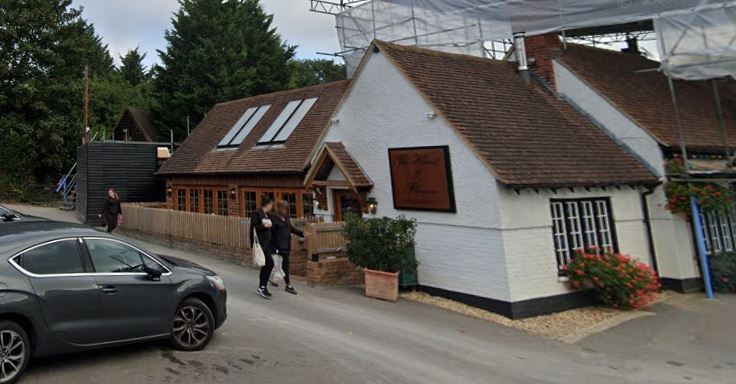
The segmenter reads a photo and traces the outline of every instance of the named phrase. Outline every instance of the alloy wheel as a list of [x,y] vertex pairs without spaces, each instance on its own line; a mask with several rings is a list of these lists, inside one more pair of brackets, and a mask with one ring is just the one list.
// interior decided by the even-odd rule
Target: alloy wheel
[[25,355],[25,344],[20,334],[12,330],[2,330],[0,333],[0,383],[5,383],[13,381],[21,370],[24,365]]
[[172,333],[179,343],[187,347],[192,348],[197,347],[207,341],[211,326],[206,315],[202,309],[192,305],[181,307],[174,319],[173,324]]

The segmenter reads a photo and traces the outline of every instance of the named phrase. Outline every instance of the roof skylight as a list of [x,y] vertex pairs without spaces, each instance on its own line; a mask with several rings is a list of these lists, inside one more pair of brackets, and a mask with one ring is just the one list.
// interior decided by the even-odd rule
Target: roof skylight
[[262,106],[248,108],[241,117],[228,132],[218,144],[218,148],[225,148],[238,147],[270,108],[272,105],[266,105]]
[[258,145],[264,145],[277,144],[285,142],[301,122],[319,98],[309,98],[311,99],[296,100],[289,102],[258,142]]

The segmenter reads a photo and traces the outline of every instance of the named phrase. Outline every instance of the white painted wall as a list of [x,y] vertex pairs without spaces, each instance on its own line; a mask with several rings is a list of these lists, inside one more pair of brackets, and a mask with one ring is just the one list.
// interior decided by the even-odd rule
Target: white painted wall
[[[323,141],[341,141],[375,185],[370,195],[378,201],[378,216],[396,217],[401,214],[417,219],[417,253],[420,283],[429,286],[506,301],[510,300],[502,239],[499,227],[498,189],[496,181],[488,171],[485,164],[468,148],[455,131],[440,118],[430,119],[426,115],[433,110],[419,93],[387,59],[382,53],[371,55],[342,106],[335,113],[340,122],[331,126]],[[457,213],[446,213],[394,210],[387,148],[429,146],[449,144]]]
[[[559,282],[553,244],[549,200],[555,198],[611,197],[618,242],[621,249],[649,263],[649,256],[639,198],[639,191],[628,189],[558,191],[555,195],[550,191],[524,191],[519,195],[499,185],[488,170],[484,162],[471,151],[457,133],[440,118],[428,119],[427,114],[432,108],[386,57],[379,53],[370,57],[343,104],[336,113],[339,123],[331,126],[323,141],[341,141],[375,184],[370,194],[378,200],[378,216],[396,217],[401,214],[418,219],[417,256],[420,262],[419,273],[420,284],[507,301],[515,301],[566,293],[565,285]],[[397,210],[393,208],[387,148],[425,146],[449,145],[455,189],[457,214]],[[332,191],[328,191],[328,210],[319,212],[331,218]]]
[[[664,166],[665,160],[661,148],[653,137],[644,129],[610,102],[563,64],[555,60],[553,63],[558,93],[580,108],[606,130],[608,134],[643,161],[651,171],[664,180],[665,173]],[[699,274],[692,235],[688,222],[681,217],[673,214],[666,208],[666,196],[661,185],[648,199],[654,241],[660,275],[664,277],[683,279],[697,277]]]
[[651,256],[649,252],[643,215],[640,208],[639,191],[628,188],[618,189],[614,188],[585,190],[579,188],[572,191],[563,188],[554,192],[547,190],[523,190],[518,195],[515,191],[504,190],[500,195],[503,238],[509,274],[510,287],[512,302],[568,292],[567,286],[559,281],[552,234],[552,222],[550,210],[550,199],[610,198],[612,211],[619,248],[622,253],[629,254],[641,261],[651,264]]

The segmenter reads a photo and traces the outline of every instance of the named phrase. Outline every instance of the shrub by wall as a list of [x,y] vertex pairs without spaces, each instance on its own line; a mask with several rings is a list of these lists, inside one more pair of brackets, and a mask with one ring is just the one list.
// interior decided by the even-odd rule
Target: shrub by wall
[[714,254],[710,257],[710,261],[712,276],[712,284],[715,291],[723,293],[736,293],[736,252],[724,252]]
[[659,278],[650,266],[634,259],[630,256],[605,252],[600,254],[593,252],[581,252],[563,269],[567,274],[570,286],[574,289],[593,289],[596,293],[598,298],[603,304],[616,308],[631,308],[636,309],[644,307],[651,303],[656,297],[661,288]]

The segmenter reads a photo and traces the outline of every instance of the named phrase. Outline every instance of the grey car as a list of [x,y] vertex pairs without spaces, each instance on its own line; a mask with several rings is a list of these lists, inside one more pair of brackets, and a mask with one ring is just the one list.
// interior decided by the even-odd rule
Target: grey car
[[51,221],[20,221],[0,226],[0,384],[12,383],[17,380],[25,369],[30,358],[159,339],[169,339],[174,348],[186,351],[200,350],[208,344],[214,332],[226,319],[226,291],[222,280],[213,272],[193,263],[172,257],[155,255],[139,246],[85,226]]

